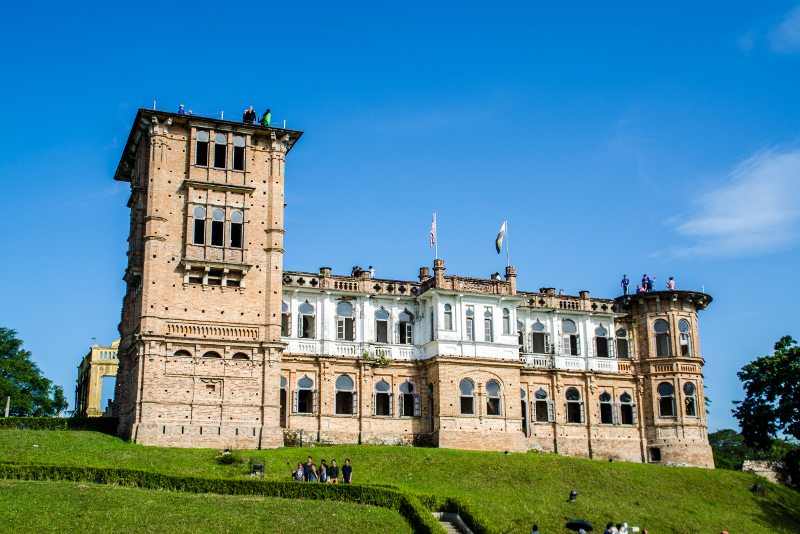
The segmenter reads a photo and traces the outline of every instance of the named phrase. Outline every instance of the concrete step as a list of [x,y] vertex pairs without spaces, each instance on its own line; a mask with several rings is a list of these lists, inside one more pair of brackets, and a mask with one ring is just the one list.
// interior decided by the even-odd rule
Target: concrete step
[[439,521],[439,523],[445,530],[448,534],[460,534],[459,530],[453,523],[444,521]]

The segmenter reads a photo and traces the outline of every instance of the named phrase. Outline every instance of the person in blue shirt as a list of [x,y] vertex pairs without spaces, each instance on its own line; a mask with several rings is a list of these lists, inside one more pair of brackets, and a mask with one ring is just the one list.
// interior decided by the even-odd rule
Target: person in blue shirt
[[184,115],[182,114],[186,114],[184,107],[184,105],[180,105],[178,113]]
[[540,534],[538,530],[538,525],[534,524],[536,525],[533,525],[533,529],[531,534]]
[[641,286],[645,291],[647,288],[647,282],[649,279],[649,278],[645,273],[642,278],[642,282]]
[[628,295],[628,287],[630,283],[630,281],[627,277],[627,275],[624,275],[622,280],[621,282],[621,286],[623,289],[624,295]]
[[655,277],[652,278],[652,280],[648,277],[647,287],[647,291],[650,292],[654,291],[654,289]]

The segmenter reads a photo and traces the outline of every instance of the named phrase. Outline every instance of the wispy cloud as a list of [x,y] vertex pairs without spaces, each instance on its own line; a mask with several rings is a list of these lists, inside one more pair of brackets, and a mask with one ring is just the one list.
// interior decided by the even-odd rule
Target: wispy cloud
[[672,249],[675,254],[681,256],[693,256],[697,255],[721,257],[758,255],[788,248],[796,244],[800,235],[800,149],[775,148],[761,151],[734,167],[723,184],[698,196],[687,220],[685,216],[673,218],[670,222],[674,224],[679,220],[685,220],[674,228],[678,233],[694,241],[692,245]]
[[771,50],[784,53],[792,53],[800,51],[800,5],[791,11],[780,25],[768,34]]
[[753,30],[749,31],[743,36],[738,40],[738,46],[744,51],[748,51],[752,49],[754,45],[755,40],[755,36]]

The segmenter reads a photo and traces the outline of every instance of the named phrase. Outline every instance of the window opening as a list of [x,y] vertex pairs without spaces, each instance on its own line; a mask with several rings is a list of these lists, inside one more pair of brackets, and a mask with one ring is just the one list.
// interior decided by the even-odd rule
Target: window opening
[[202,207],[199,206],[194,208],[193,213],[194,222],[193,223],[193,243],[203,245],[205,242],[205,224],[206,210]]
[[407,381],[405,381],[399,386],[400,394],[400,400],[399,404],[400,408],[400,416],[407,417],[419,417],[421,413],[420,395],[415,393],[414,385]]
[[667,382],[663,382],[658,385],[657,391],[659,396],[659,411],[660,417],[675,417],[674,390],[673,385]]
[[601,325],[595,329],[596,355],[598,357],[608,358],[610,345],[607,337],[608,331]]
[[243,353],[237,353],[232,356],[232,359],[243,360],[249,360],[249,356]]
[[211,236],[211,246],[224,246],[224,230],[225,212],[221,209],[217,208],[212,211]]
[[430,306],[429,310],[430,314],[430,341],[434,341],[434,308]]
[[690,326],[687,321],[683,319],[679,321],[680,343],[681,356],[691,356],[691,345]]
[[373,402],[374,416],[391,417],[393,414],[393,394],[390,393],[391,388],[388,382],[382,379],[375,384],[375,390],[373,394]]
[[696,395],[696,388],[693,382],[685,382],[683,388],[685,399],[685,416],[697,417],[697,407],[695,393]]
[[567,410],[567,423],[583,423],[584,417],[584,410],[583,403],[580,401],[581,397],[580,392],[577,388],[571,387],[566,390]]
[[616,336],[617,352],[618,358],[622,358],[626,359],[629,358],[628,347],[627,333],[625,329],[621,328],[616,331]]
[[297,381],[297,388],[294,392],[294,413],[306,413],[308,414],[316,412],[316,393],[313,389],[314,381],[305,375]]
[[538,354],[543,354],[547,353],[547,336],[544,325],[538,320],[532,325],[531,343],[532,341],[532,352]]
[[518,343],[521,347],[522,352],[526,352],[525,341],[524,324],[518,320],[517,325]]
[[244,138],[240,136],[236,136],[233,140],[234,149],[233,150],[233,170],[238,171],[245,171],[245,142]]
[[469,379],[463,379],[460,383],[460,414],[465,415],[474,415],[475,412],[474,407],[474,385]]
[[576,356],[580,354],[579,338],[576,325],[572,320],[566,319],[562,321],[563,342],[564,354]]
[[399,316],[399,344],[413,344],[412,336],[413,316],[408,310],[404,310]]
[[520,389],[521,406],[522,424],[522,431],[524,435],[528,436],[529,432],[528,431],[527,406],[526,401],[526,393],[524,389]]
[[554,422],[554,409],[553,402],[548,400],[548,394],[543,388],[539,388],[534,394],[535,401],[534,410],[535,422]]
[[491,308],[486,308],[484,315],[485,319],[484,320],[484,336],[486,342],[492,342],[492,312]]
[[474,312],[473,307],[469,306],[466,311],[466,336],[468,341],[474,341]]
[[286,302],[282,300],[282,311],[281,334],[282,337],[289,337],[291,334],[291,315],[289,312],[289,308]]
[[300,338],[315,339],[315,311],[313,306],[306,300],[298,309],[299,314],[298,327],[298,337]]
[[226,278],[226,286],[231,287],[241,287],[241,273],[229,272]]
[[453,330],[452,323],[452,310],[451,305],[445,303],[444,308],[444,330]]
[[214,351],[208,351],[210,352],[206,352],[203,356],[205,358],[221,358],[221,355],[218,353]]
[[653,462],[661,462],[661,450],[660,448],[656,448],[655,447],[649,449],[650,455],[650,461]]
[[503,334],[510,334],[510,313],[508,309],[503,309],[502,313],[503,315],[502,322]]
[[354,341],[354,329],[353,310],[352,305],[347,302],[340,302],[337,306],[337,339],[341,340]]
[[600,414],[601,424],[613,424],[613,411],[611,401],[612,400],[611,395],[605,392],[599,396],[600,406]]
[[655,333],[656,351],[656,355],[660,357],[669,356],[669,327],[668,322],[662,319],[659,319],[654,322],[653,329]]
[[222,274],[223,274],[222,270],[208,270],[207,285],[218,286],[222,286]]
[[632,404],[632,396],[626,392],[620,396],[620,405],[621,425],[636,425],[636,412],[635,410],[636,406]]
[[487,402],[487,409],[486,414],[490,416],[501,416],[500,387],[497,381],[491,380],[486,384]]
[[217,133],[214,138],[214,167],[224,169],[226,166],[227,138],[225,134]]
[[381,343],[388,343],[388,325],[389,313],[384,309],[382,308],[377,311],[375,315],[376,319],[376,342]]
[[230,243],[230,248],[243,248],[243,214],[239,211],[233,211],[231,214]]
[[347,375],[340,375],[335,382],[335,413],[339,415],[353,415],[357,413],[356,407],[356,394],[353,379]]
[[208,166],[209,133],[205,131],[197,131],[196,140],[196,155],[195,164],[199,166]]

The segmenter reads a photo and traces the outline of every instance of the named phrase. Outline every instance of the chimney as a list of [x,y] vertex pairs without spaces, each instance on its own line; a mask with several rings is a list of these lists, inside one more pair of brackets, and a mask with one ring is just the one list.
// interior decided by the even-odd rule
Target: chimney
[[444,277],[445,265],[443,259],[434,259],[434,267],[435,287],[440,288],[444,288]]
[[516,277],[515,270],[514,266],[506,266],[505,280],[509,282],[509,295],[516,295],[517,292],[516,287]]
[[325,277],[329,277],[331,274],[331,268],[329,267],[322,267],[321,266],[320,271],[321,276]]
[[580,291],[579,294],[581,299],[589,299],[589,291]]
[[419,276],[420,282],[423,282],[431,278],[430,273],[430,271],[428,267],[421,267]]

